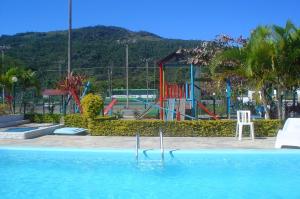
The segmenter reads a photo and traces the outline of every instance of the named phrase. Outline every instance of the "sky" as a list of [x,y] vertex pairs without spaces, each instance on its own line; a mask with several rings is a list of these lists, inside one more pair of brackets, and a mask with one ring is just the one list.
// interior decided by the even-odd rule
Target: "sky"
[[[287,20],[290,20],[298,26],[300,25],[300,0],[73,0],[73,28],[100,25],[117,26],[136,31],[144,30],[166,38],[212,40],[219,34],[226,34],[236,37],[242,35],[246,38],[252,29],[259,25],[272,25],[270,24],[284,25]],[[68,27],[68,0],[0,0],[0,35],[11,35],[22,32],[30,32],[34,31],[41,32],[60,30],[66,30]]]

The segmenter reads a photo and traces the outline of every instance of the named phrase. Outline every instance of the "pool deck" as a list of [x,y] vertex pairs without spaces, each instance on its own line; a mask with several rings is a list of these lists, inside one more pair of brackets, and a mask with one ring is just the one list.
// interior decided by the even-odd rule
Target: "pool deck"
[[[123,137],[101,136],[72,136],[50,135],[45,136],[32,139],[21,140],[9,139],[4,139],[0,140],[0,147],[57,147],[80,148],[118,149],[123,148],[130,149],[135,148],[135,137]],[[276,137],[258,138],[253,141],[248,138],[244,138],[241,142],[232,137],[164,137],[164,147],[167,149],[274,149],[275,141]],[[158,137],[140,137],[140,145],[142,149],[158,149],[160,141]]]

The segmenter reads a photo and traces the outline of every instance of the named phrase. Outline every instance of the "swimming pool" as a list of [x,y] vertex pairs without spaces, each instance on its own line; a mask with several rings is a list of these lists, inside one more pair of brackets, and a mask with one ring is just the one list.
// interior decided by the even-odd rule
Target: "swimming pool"
[[24,132],[34,130],[39,128],[37,127],[12,127],[8,128],[2,132]]
[[173,151],[173,157],[166,150],[164,163],[160,159],[160,154],[156,151],[147,151],[147,158],[141,152],[139,161],[137,163],[133,150],[97,150],[53,149],[36,149],[0,148],[0,198],[32,198],[52,198],[152,198],[246,198],[300,198],[300,151],[294,150],[263,151],[255,150],[217,150]]

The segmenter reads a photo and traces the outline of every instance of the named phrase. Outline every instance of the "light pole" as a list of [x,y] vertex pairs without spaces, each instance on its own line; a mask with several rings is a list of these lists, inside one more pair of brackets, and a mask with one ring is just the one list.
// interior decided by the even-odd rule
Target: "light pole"
[[15,108],[16,102],[15,104],[16,100],[15,97],[16,99],[16,88],[15,87],[18,80],[19,79],[15,76],[13,76],[11,80],[13,85],[13,89],[12,87],[13,91],[13,114],[15,114]]
[[148,92],[149,86],[149,82],[148,75],[149,77],[148,70],[148,59],[146,59],[146,80],[147,94],[147,106],[148,104],[148,97],[149,93]]
[[146,75],[146,99],[147,105],[146,103],[145,108],[148,104],[149,100],[149,61],[152,59],[148,58],[144,58],[146,59],[142,59],[142,61],[145,61]]
[[126,109],[130,108],[129,107],[129,87],[128,72],[128,44],[126,44]]
[[72,0],[69,0],[69,22],[68,37],[68,67],[67,72],[68,70],[68,76],[71,72],[71,62],[72,50],[71,52],[72,48],[71,38],[72,32]]
[[215,101],[216,101],[215,97],[215,93],[213,93],[213,111],[214,115],[216,114],[215,111],[216,113],[215,108]]
[[[2,56],[2,61],[1,70],[1,74],[5,73],[4,72],[4,51],[10,49],[10,46],[9,46],[4,45],[0,46],[0,48]],[[5,93],[4,84],[2,87],[2,102],[4,105],[5,101]]]
[[136,39],[129,39],[125,40],[117,40],[117,43],[123,45],[125,45],[125,58],[126,64],[125,62],[126,78],[126,107],[124,108],[128,109],[129,107],[129,77],[128,73],[129,69],[129,60],[128,55],[129,57],[128,51],[128,47],[130,43],[132,43],[130,44],[136,43]]

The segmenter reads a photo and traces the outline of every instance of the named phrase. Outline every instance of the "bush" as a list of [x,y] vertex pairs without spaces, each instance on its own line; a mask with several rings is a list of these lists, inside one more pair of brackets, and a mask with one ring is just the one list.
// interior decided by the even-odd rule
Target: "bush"
[[58,114],[26,114],[25,116],[25,120],[26,119],[30,120],[30,122],[43,123],[60,123],[60,118],[61,120],[62,115]]
[[69,114],[65,116],[64,117],[64,122],[66,126],[73,127],[87,128],[88,125],[86,119],[82,115],[78,114]]
[[8,104],[2,104],[1,102],[0,107],[0,115],[6,115],[10,113],[11,112],[10,108]]
[[103,108],[104,104],[104,103],[101,97],[90,93],[91,94],[86,95],[81,101],[82,108],[83,112],[83,116],[89,119],[95,119],[101,112]]
[[[73,127],[88,128],[88,124],[86,120],[82,115],[78,114],[69,114],[64,117],[65,125],[68,126]],[[103,116],[97,116],[93,121],[97,122],[96,123],[109,120],[116,120],[116,118],[115,117]]]
[[[91,133],[91,135],[98,136],[134,136],[138,131],[141,136],[157,136],[158,134],[159,128],[163,128],[165,136],[176,136],[191,137],[195,136],[204,137],[231,137],[235,136],[236,121],[232,120],[220,120],[216,121],[212,120],[184,121],[177,122],[177,121],[168,122],[164,122],[159,120],[113,120],[114,118],[107,117],[104,119],[100,119],[91,121],[89,126],[89,130]],[[269,137],[276,136],[278,130],[281,126],[281,122],[278,120],[258,120],[254,121],[255,135],[257,137]],[[74,116],[69,116],[65,118],[65,123],[66,125],[82,127],[87,128],[87,123],[83,123],[83,118],[79,115]]]
[[[81,114],[70,114],[65,116],[64,117],[65,125],[68,126],[84,128],[89,128],[91,135],[98,136],[134,136],[138,131],[141,136],[158,136],[159,128],[163,128],[165,136],[184,137],[191,137],[195,136],[202,137],[231,137],[235,136],[236,121],[232,120],[216,120],[218,121],[210,120],[186,121],[179,121],[181,122],[173,121],[165,122],[158,120],[117,120],[113,117],[108,117],[98,116],[93,120],[88,123]],[[280,120],[255,120],[254,123],[255,137],[271,137],[277,135],[278,129],[282,127]],[[31,122],[44,122],[59,123],[61,115],[57,114],[32,114],[30,115],[26,115],[26,118],[31,120]]]

